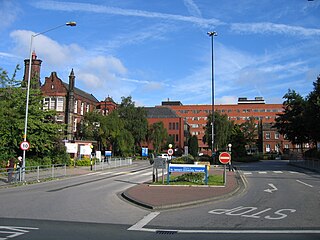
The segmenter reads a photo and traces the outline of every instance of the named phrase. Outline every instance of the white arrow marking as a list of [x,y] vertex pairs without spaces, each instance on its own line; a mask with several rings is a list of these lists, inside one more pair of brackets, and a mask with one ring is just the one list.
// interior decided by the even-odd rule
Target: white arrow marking
[[273,189],[269,189],[263,190],[266,192],[272,193],[273,192],[279,190],[272,184],[267,184]]

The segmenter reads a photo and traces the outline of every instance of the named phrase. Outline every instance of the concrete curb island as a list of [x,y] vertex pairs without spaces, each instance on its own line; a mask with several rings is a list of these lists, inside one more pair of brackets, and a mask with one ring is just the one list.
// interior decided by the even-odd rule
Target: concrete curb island
[[[229,198],[244,191],[246,187],[245,179],[243,179],[238,171],[232,172],[227,171],[227,184],[224,186],[188,186],[166,185],[152,185],[149,183],[145,183],[134,186],[121,193],[121,197],[132,203],[144,208],[155,210],[163,210],[173,208],[183,207],[193,205]],[[222,174],[222,169],[217,171]],[[217,170],[215,170],[216,175]]]

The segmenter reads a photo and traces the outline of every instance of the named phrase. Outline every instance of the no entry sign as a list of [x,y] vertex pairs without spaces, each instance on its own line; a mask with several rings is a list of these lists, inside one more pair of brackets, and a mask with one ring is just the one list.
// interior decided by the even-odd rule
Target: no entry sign
[[222,152],[219,156],[219,161],[223,164],[228,164],[231,160],[231,155],[227,152]]

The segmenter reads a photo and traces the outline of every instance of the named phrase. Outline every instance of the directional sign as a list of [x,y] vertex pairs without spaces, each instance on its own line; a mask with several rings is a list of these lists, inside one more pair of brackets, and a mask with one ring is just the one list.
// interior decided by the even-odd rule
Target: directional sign
[[20,147],[21,150],[25,150],[24,151],[29,149],[30,147],[30,143],[26,141],[22,141],[24,142],[21,142]]
[[231,155],[227,152],[222,152],[219,156],[219,161],[223,164],[228,164],[231,160]]
[[204,165],[185,164],[169,164],[169,172],[201,172],[205,172],[206,170],[206,166]]
[[168,152],[168,155],[172,156],[174,152],[173,149],[169,148],[171,149],[168,149],[167,154]]

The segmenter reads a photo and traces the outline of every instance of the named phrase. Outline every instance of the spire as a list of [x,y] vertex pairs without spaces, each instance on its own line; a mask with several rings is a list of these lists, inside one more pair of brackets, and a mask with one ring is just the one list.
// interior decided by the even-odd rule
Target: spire
[[35,50],[33,50],[32,55],[32,60],[36,60],[37,58],[37,56]]
[[69,91],[73,91],[74,89],[75,81],[75,77],[73,67],[72,69],[69,76]]

